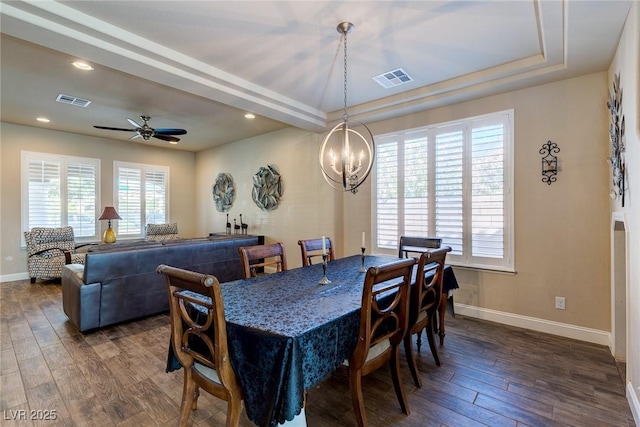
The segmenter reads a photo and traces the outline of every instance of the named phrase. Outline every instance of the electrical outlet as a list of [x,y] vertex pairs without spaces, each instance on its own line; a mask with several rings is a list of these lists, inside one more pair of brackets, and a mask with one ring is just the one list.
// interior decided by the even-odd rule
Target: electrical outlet
[[565,308],[565,297],[558,297],[558,295],[555,299],[555,308],[557,309],[564,310]]

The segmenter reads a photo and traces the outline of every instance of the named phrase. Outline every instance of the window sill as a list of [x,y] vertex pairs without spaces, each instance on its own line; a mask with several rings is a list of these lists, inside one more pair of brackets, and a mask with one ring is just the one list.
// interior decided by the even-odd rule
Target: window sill
[[514,270],[501,269],[497,268],[474,266],[462,265],[447,261],[446,263],[457,269],[478,272],[493,273],[498,274],[511,275],[515,275],[518,273]]

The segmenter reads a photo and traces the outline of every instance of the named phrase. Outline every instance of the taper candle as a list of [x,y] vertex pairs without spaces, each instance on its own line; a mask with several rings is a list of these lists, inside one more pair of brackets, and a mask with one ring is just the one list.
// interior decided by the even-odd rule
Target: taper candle
[[322,254],[326,254],[327,253],[326,251],[326,247],[325,236],[322,236]]
[[366,247],[365,244],[365,233],[363,230],[362,235],[362,243],[361,247],[364,247],[362,248]]

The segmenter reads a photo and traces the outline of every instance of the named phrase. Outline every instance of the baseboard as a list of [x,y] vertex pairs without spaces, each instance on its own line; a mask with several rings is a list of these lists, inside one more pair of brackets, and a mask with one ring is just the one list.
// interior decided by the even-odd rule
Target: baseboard
[[19,273],[4,275],[0,275],[0,283],[7,282],[23,280],[25,280],[29,279],[28,273],[26,272],[22,272],[24,273]]
[[[638,395],[630,380],[627,384],[627,399],[629,403],[632,414],[636,425],[640,425],[640,402],[638,399]],[[640,386],[637,390],[640,391]]]
[[463,304],[455,303],[454,306],[456,314],[460,314],[466,316],[495,322],[565,337],[607,346],[611,349],[611,336],[610,332],[581,327],[552,321],[488,309]]

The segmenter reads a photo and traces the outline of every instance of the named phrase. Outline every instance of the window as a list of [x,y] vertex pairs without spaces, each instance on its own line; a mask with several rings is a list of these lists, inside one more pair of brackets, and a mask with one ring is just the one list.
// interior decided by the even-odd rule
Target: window
[[97,206],[99,206],[99,190],[100,160],[96,159],[75,157],[23,151],[21,168],[22,180],[22,229],[27,231],[34,227],[51,227],[72,226],[76,240],[85,241],[97,238],[99,230]]
[[400,235],[440,237],[444,244],[453,248],[447,257],[448,262],[459,265],[508,271],[513,271],[513,232],[512,161],[513,110],[376,137],[376,162],[373,186],[375,251],[382,253],[396,253]]
[[114,165],[116,210],[122,219],[117,221],[117,227],[118,235],[122,237],[143,237],[146,223],[168,223],[168,207],[169,199],[168,194],[169,167],[121,162],[115,162]]

